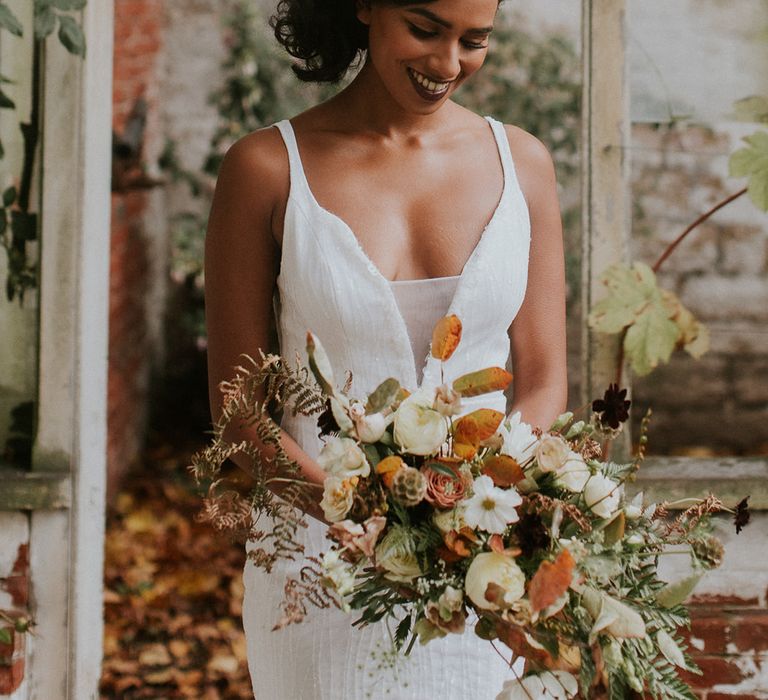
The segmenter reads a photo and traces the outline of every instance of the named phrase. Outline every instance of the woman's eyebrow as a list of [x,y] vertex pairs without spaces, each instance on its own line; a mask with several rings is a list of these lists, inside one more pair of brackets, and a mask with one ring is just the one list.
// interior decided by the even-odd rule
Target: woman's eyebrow
[[[449,22],[433,12],[426,8],[418,7],[408,9],[408,12],[419,15],[431,21],[448,29],[452,29],[453,25]],[[469,29],[464,33],[475,35],[483,35],[491,33],[493,26],[487,27]]]

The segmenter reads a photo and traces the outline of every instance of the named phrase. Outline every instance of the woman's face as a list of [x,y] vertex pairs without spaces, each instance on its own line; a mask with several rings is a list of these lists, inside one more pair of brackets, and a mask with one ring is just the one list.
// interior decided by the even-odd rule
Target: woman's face
[[403,109],[424,114],[433,112],[471,75],[480,68],[486,56],[489,35],[497,12],[498,0],[441,0],[397,6],[386,3],[368,2],[362,1],[358,6],[357,17],[370,28],[368,58],[385,87]]

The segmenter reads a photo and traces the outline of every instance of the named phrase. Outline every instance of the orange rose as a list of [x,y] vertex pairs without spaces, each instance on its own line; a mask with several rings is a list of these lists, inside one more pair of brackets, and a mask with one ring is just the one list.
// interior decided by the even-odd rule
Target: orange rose
[[459,501],[463,499],[467,490],[471,484],[471,478],[454,464],[446,463],[448,461],[437,461],[438,468],[433,468],[428,465],[421,468],[427,482],[427,490],[425,498],[431,505],[445,509],[454,507]]

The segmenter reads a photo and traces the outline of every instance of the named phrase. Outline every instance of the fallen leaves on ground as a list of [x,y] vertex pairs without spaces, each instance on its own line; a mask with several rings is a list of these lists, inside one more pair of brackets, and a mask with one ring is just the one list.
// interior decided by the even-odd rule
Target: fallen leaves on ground
[[253,699],[247,667],[245,641],[241,624],[242,576],[245,554],[242,545],[228,541],[209,527],[194,521],[202,502],[185,467],[194,449],[180,450],[167,446],[151,449],[142,470],[125,478],[125,484],[108,516],[105,555],[105,610],[104,655],[101,683],[101,699],[192,698],[207,700]]

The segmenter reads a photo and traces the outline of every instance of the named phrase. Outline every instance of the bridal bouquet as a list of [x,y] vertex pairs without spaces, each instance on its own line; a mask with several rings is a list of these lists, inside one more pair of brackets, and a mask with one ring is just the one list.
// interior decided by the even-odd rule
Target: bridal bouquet
[[[407,654],[413,646],[472,628],[483,640],[528,660],[525,676],[506,683],[497,700],[540,698],[625,698],[646,693],[655,698],[696,698],[678,675],[678,669],[696,670],[678,631],[690,621],[683,603],[703,571],[720,564],[724,548],[711,532],[710,514],[727,509],[713,496],[683,504],[647,504],[641,493],[629,499],[623,488],[641,465],[647,418],[643,422],[640,452],[632,463],[603,462],[600,440],[613,439],[628,416],[626,393],[613,384],[585,422],[566,412],[546,432],[489,408],[463,412],[461,400],[504,389],[513,377],[501,367],[481,369],[435,388],[422,387],[410,392],[390,377],[364,399],[349,397],[350,379],[339,389],[319,339],[308,333],[309,371],[298,362],[294,370],[279,356],[267,355],[251,369],[240,367],[235,381],[223,383],[224,409],[210,445],[192,460],[197,477],[210,481],[205,516],[219,527],[241,527],[258,545],[251,557],[269,571],[279,558],[304,558],[301,574],[286,581],[283,615],[276,627],[303,620],[309,605],[335,606],[356,614],[353,626],[390,621],[396,646]],[[321,508],[329,525],[327,551],[308,557],[300,543],[303,510],[314,493],[279,445],[279,428],[267,408],[319,414],[318,426],[325,441],[317,460],[328,475],[322,487]],[[246,452],[256,465],[256,486],[247,500],[222,486],[221,464],[236,452]],[[694,574],[678,584],[664,584],[657,574],[659,557],[671,549],[690,553]],[[451,357],[461,339],[461,322],[451,315],[435,326],[431,353],[442,362]],[[250,443],[227,443],[225,428],[236,420],[254,425],[263,444],[274,447],[273,458]],[[748,519],[745,501],[737,507],[737,528]],[[267,516],[270,527],[260,529],[260,515]],[[686,508],[672,519],[668,510]]]

